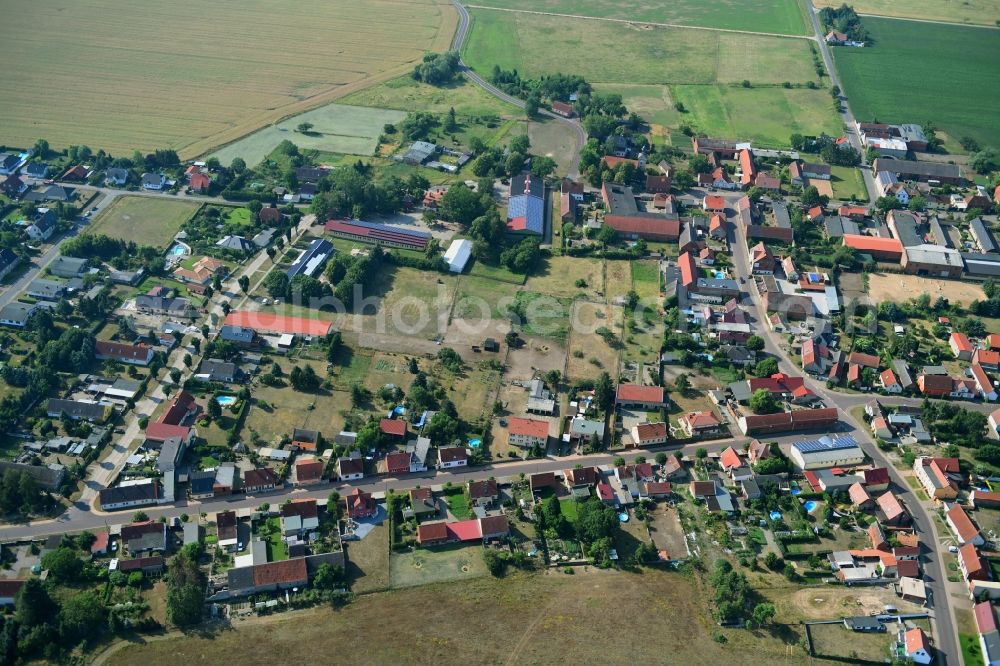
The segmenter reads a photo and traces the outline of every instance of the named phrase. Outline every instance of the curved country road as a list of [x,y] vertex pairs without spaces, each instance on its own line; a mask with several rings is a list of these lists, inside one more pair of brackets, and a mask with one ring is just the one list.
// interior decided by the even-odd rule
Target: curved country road
[[[587,139],[586,133],[582,126],[577,120],[562,117],[545,109],[540,109],[539,114],[566,124],[574,129],[576,144],[571,163],[567,166],[567,176],[573,179],[579,178],[579,167],[580,153]],[[521,109],[525,108],[524,101],[507,94],[484,79],[460,60],[461,69],[466,78],[492,95],[503,101]],[[468,33],[470,18],[468,11],[458,0],[451,0],[453,5],[458,12],[460,20],[451,48],[461,56],[461,50]]]

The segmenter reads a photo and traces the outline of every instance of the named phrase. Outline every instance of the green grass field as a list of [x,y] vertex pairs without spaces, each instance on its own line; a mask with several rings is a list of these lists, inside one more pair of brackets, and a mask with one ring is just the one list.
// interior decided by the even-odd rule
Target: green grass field
[[526,0],[483,0],[474,4],[481,6],[627,20],[639,22],[644,21],[718,28],[797,35],[806,33],[803,10],[796,0],[764,0],[753,3],[743,3],[732,0],[716,3],[702,3],[695,0],[679,0],[675,2],[654,4],[632,0],[621,2],[614,0],[543,0],[539,3]]
[[[301,114],[260,130],[221,149],[212,155],[227,165],[236,157],[242,157],[249,166],[258,164],[285,139],[291,141],[301,148],[314,149],[327,152],[361,155],[372,155],[377,147],[377,140],[385,124],[398,122],[406,116],[403,111],[336,104],[328,104],[317,109]],[[310,122],[314,126],[307,135],[295,129],[300,122]]]
[[[863,22],[876,41],[875,47],[862,49],[842,48],[834,49],[836,64],[852,109],[858,121],[932,123],[956,139],[968,135],[985,145],[1000,146],[1000,125],[997,121],[997,110],[1000,106],[1000,88],[986,83],[1000,78],[1000,31],[993,29],[939,25],[899,20],[867,18]],[[887,72],[914,72],[914,77],[887,76]]]
[[517,69],[522,76],[534,77],[558,72],[579,74],[592,83],[606,82],[655,84],[674,83],[702,84],[742,82],[746,78],[753,83],[803,83],[817,79],[807,40],[677,28],[669,28],[478,9],[472,9],[473,23],[462,54],[465,62],[481,73],[488,74],[495,64],[505,69]]
[[[891,17],[910,18],[935,21],[995,26],[1000,17],[1000,0],[963,0],[959,3],[936,0],[910,0],[903,2],[896,0],[852,0],[851,5],[857,12]],[[843,3],[839,0],[819,0],[814,3],[817,9],[827,6],[838,7]]]
[[118,198],[95,218],[85,229],[86,234],[103,234],[110,237],[135,242],[139,244],[165,248],[183,224],[192,217],[200,204],[191,202],[150,197],[123,196]]
[[850,199],[867,200],[868,196],[860,171],[856,168],[836,166],[831,166],[832,176],[832,185],[835,197],[839,199]]
[[633,261],[631,264],[631,272],[633,284],[633,288],[638,294],[641,299],[655,299],[659,296],[660,290],[660,276],[657,262],[653,261]]
[[816,135],[823,133],[837,135],[841,133],[842,126],[832,108],[829,94],[823,91],[800,88],[786,89],[778,87],[745,89],[741,87],[717,86],[671,85],[672,98],[683,104],[686,112],[679,115],[682,123],[708,135],[737,139],[751,139],[760,145],[788,146],[790,134],[797,133]]
[[221,0],[207,4],[191,0],[164,3],[120,3],[113,0],[81,0],[63,5],[27,0],[5,2],[0,38],[8,53],[8,65],[0,75],[1,144],[27,146],[44,137],[56,148],[84,144],[122,154],[168,147],[178,149],[184,158],[202,154],[288,116],[308,110],[379,81],[402,74],[427,51],[445,51],[453,36],[456,13],[444,0],[417,0],[403,3],[386,0],[332,0]]

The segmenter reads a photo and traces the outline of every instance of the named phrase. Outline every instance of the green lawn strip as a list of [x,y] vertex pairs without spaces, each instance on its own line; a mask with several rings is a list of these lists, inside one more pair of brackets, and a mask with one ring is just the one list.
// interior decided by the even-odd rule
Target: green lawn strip
[[644,21],[761,32],[801,35],[807,32],[803,12],[798,3],[791,0],[765,0],[751,4],[740,4],[737,12],[731,3],[700,3],[693,0],[684,0],[663,4],[652,4],[630,0],[619,2],[615,0],[547,0],[541,3],[524,0],[482,0],[479,4],[483,6],[586,16],[598,18],[614,18],[640,22]]

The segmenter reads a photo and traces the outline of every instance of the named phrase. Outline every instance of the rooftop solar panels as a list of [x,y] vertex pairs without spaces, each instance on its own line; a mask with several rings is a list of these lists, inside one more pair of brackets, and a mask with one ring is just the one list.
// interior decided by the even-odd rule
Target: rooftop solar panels
[[858,447],[857,443],[852,436],[847,436],[837,439],[831,439],[830,437],[824,436],[817,440],[807,440],[793,443],[792,447],[803,453],[810,453],[822,451],[828,451],[839,450]]

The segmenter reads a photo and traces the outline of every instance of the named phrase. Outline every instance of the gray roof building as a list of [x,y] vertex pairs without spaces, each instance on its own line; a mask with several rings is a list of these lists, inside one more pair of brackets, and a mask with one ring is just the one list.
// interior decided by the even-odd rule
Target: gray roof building
[[964,263],[966,272],[972,275],[991,276],[1000,276],[1000,255],[995,254],[961,253],[961,256]]
[[998,248],[992,233],[986,226],[981,218],[977,217],[970,221],[970,232],[979,250],[983,253],[993,253],[997,252]]
[[59,418],[65,415],[72,419],[103,422],[109,415],[109,405],[101,403],[52,398],[48,401],[46,410],[49,417]]
[[902,359],[893,359],[892,364],[894,370],[901,385],[904,390],[911,388],[913,385],[913,381],[908,369],[906,362]]
[[27,286],[26,292],[29,296],[43,300],[56,301],[60,299],[66,291],[66,284],[57,281],[45,279],[36,279]]
[[228,235],[216,242],[216,246],[224,249],[248,253],[254,252],[256,247],[252,242],[241,236],[235,235]]
[[38,311],[44,305],[40,304],[31,304],[15,301],[0,309],[0,324],[21,328],[23,328],[34,313]]
[[857,223],[845,217],[833,215],[825,216],[823,220],[825,231],[829,237],[841,237],[847,234],[856,235],[860,233]]
[[402,161],[408,164],[415,165],[419,165],[426,161],[437,152],[437,147],[435,144],[423,141],[415,141],[403,156]]
[[48,271],[53,275],[66,278],[79,277],[83,275],[87,269],[88,260],[84,258],[79,258],[64,256],[58,256],[48,267]]
[[253,329],[230,325],[224,325],[220,331],[220,336],[223,340],[243,344],[252,344],[255,334]]
[[301,275],[313,277],[322,268],[332,255],[334,251],[333,245],[328,241],[324,239],[315,239],[305,251],[304,250],[292,265],[287,271],[287,275],[291,279]]

